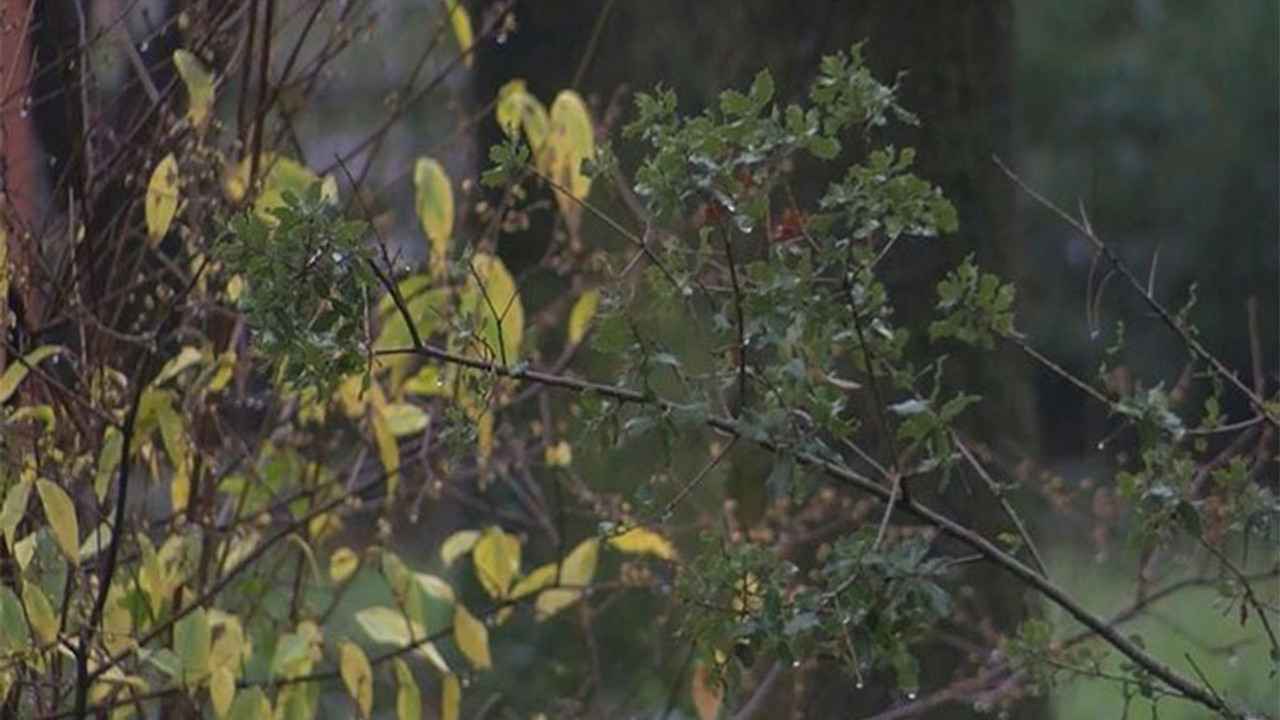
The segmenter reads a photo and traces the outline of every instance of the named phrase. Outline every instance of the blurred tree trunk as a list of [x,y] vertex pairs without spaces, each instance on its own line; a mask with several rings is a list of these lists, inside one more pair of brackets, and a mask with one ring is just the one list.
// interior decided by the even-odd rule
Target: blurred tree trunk
[[[900,97],[904,105],[919,116],[922,126],[891,131],[892,143],[917,147],[921,175],[940,184],[960,214],[960,233],[939,241],[905,243],[898,250],[912,255],[889,280],[899,318],[912,328],[926,327],[936,299],[935,285],[947,270],[972,252],[983,267],[1014,280],[1021,275],[1022,252],[1016,240],[1012,187],[993,164],[992,156],[1009,157],[1012,136],[1013,0],[936,1],[932,0],[815,1],[784,4],[767,0],[712,0],[694,3],[543,1],[517,5],[517,33],[502,45],[491,44],[480,51],[476,87],[478,104],[488,103],[505,81],[521,76],[544,101],[577,81],[577,89],[602,108],[619,86],[636,85],[643,91],[659,81],[677,91],[685,112],[712,104],[720,89],[744,86],[763,65],[773,72],[781,99],[801,96],[821,57],[865,39],[864,55],[879,79],[890,82],[901,73]],[[982,395],[984,402],[967,429],[995,451],[1021,456],[1031,454],[1036,440],[1029,375],[1015,358],[977,360],[957,350],[947,365],[952,385]],[[1034,607],[1020,586],[992,569],[974,568],[965,580],[982,591],[957,601],[958,613],[951,630],[979,646],[1011,633]],[[869,717],[899,701],[888,676],[861,690],[837,668],[820,666],[805,681],[802,697],[793,699],[805,718]],[[991,536],[1008,528],[986,488],[971,478],[953,482],[942,498],[924,487],[915,494]],[[939,642],[922,650],[921,694],[939,689],[985,660]],[[743,457],[732,465],[734,476],[767,473],[768,464]],[[1045,702],[1024,702],[1016,708],[1016,717],[1046,718]],[[802,180],[806,196],[816,194],[832,176],[811,176]],[[955,718],[972,714],[951,704],[924,716]],[[482,145],[497,139],[496,125],[480,138]],[[914,342],[928,343],[920,331]]]

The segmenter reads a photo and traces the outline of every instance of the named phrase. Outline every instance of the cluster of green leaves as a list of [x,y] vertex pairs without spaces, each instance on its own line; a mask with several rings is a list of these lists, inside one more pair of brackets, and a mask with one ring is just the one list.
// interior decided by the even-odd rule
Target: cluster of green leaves
[[951,614],[951,601],[944,587],[946,562],[931,555],[931,542],[917,535],[878,543],[875,528],[865,528],[826,544],[814,567],[806,571],[778,552],[778,546],[758,542],[726,543],[722,537],[707,533],[696,559],[681,576],[678,590],[690,610],[685,629],[704,647],[715,651],[725,666],[729,649],[738,663],[729,668],[735,676],[739,668],[753,666],[759,657],[775,657],[785,664],[796,664],[815,656],[838,658],[858,680],[871,668],[892,667],[900,692],[910,695],[919,690],[919,665],[911,648],[933,624]]
[[230,273],[242,277],[245,285],[238,304],[255,333],[252,344],[278,367],[286,386],[331,391],[341,377],[368,367],[369,305],[374,279],[369,263],[373,256],[366,223],[337,216],[335,207],[322,196],[320,184],[313,184],[302,194],[284,191],[282,204],[270,209],[267,217],[247,211],[229,220],[229,231],[213,250]]

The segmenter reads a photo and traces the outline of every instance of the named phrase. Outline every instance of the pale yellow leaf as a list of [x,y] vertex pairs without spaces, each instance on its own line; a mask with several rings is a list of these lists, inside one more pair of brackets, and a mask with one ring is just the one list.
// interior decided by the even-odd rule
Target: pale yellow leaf
[[232,706],[236,694],[235,677],[231,668],[226,666],[213,669],[209,683],[209,691],[212,708],[217,718],[225,718]]
[[456,675],[450,673],[445,676],[442,681],[441,720],[458,720],[460,714],[461,696],[461,684]]
[[376,642],[402,648],[414,645],[416,653],[425,658],[442,672],[448,672],[448,666],[433,644],[422,641],[427,635],[425,629],[418,623],[405,617],[400,611],[387,607],[378,606],[359,611],[355,616],[357,622],[369,637]]
[[78,522],[74,506],[68,494],[60,487],[47,479],[39,478],[36,482],[36,488],[55,541],[65,558],[73,565],[78,565],[80,543]]
[[373,698],[373,682],[371,666],[363,650],[352,642],[339,642],[339,670],[348,694],[354,699],[361,717],[368,717],[371,711]]
[[175,157],[171,152],[157,164],[150,177],[145,198],[145,216],[149,239],[152,247],[156,247],[168,232],[177,211],[179,196],[179,168]]
[[619,551],[630,554],[649,554],[666,560],[677,561],[678,555],[671,543],[659,534],[649,529],[636,527],[611,537],[607,540],[611,546]]
[[724,691],[720,680],[709,672],[707,665],[701,661],[697,661],[694,666],[694,671],[690,686],[692,699],[700,720],[715,720],[719,715],[723,700]]
[[334,583],[342,583],[352,576],[358,567],[359,563],[359,556],[349,548],[343,547],[338,549],[331,555],[329,563],[329,575]]
[[580,343],[585,335],[588,325],[594,317],[597,308],[599,297],[598,291],[591,289],[583,293],[575,303],[569,316],[567,338],[569,344],[574,345]]
[[495,599],[503,599],[519,570],[521,551],[519,540],[516,536],[508,534],[496,526],[490,526],[484,530],[472,549],[473,562],[477,578],[488,594]]
[[192,125],[198,128],[202,126],[210,113],[214,98],[214,76],[196,56],[184,49],[178,49],[173,52],[174,65],[186,88],[189,106],[187,115]]
[[37,348],[28,353],[20,359],[13,360],[0,377],[0,404],[7,403],[12,397],[21,381],[28,375],[30,369],[49,357],[62,351],[62,346],[46,345]]
[[445,0],[445,7],[449,17],[454,36],[462,53],[464,53],[464,63],[469,69],[473,64],[473,55],[471,49],[474,42],[471,18],[465,6],[458,0]]
[[493,665],[490,653],[487,627],[483,622],[471,614],[461,603],[454,605],[453,632],[455,641],[459,649],[477,671],[488,670]]
[[444,580],[437,576],[425,573],[413,573],[413,577],[420,589],[429,596],[452,604],[455,600],[455,594],[452,587]]
[[407,663],[399,657],[393,659],[393,664],[397,681],[396,712],[397,720],[422,720],[422,706],[420,689],[414,676]]
[[389,403],[382,410],[389,430],[393,437],[397,438],[421,434],[427,427],[429,423],[429,417],[423,409],[410,403]]
[[424,157],[417,160],[414,167],[415,208],[430,246],[429,267],[433,278],[443,278],[447,267],[455,213],[454,198],[450,180],[441,163],[437,159]]
[[442,544],[440,550],[440,556],[446,568],[451,567],[457,558],[471,551],[480,537],[481,533],[475,530],[463,530],[451,534]]

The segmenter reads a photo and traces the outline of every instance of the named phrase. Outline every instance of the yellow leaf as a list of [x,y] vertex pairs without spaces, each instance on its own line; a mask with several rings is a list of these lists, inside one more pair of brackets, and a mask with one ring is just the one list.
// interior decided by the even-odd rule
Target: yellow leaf
[[546,585],[555,584],[561,586],[542,591],[535,602],[535,616],[540,621],[546,620],[579,600],[584,594],[585,588],[590,585],[594,576],[598,560],[599,541],[593,537],[582,542],[566,556],[560,567],[557,579],[554,575]]
[[183,371],[201,362],[204,357],[198,348],[185,346],[161,368],[155,379],[151,381],[151,386],[157,387],[176,377]]
[[564,558],[560,575],[560,584],[567,586],[587,586],[592,582],[597,565],[598,557],[599,541],[595,538],[590,538],[582,542]]
[[579,589],[553,588],[541,592],[535,602],[535,615],[538,622],[548,619],[579,600],[584,592]]
[[237,359],[237,353],[233,350],[228,350],[218,356],[216,369],[206,386],[209,393],[217,393],[226,387],[234,376]]
[[36,482],[36,488],[55,541],[64,556],[73,565],[78,565],[79,550],[80,544],[78,522],[74,506],[70,498],[64,490],[55,484],[43,478],[38,478]]
[[454,35],[461,52],[464,53],[464,63],[469,69],[473,64],[473,56],[471,49],[474,41],[471,21],[469,13],[459,0],[445,0],[445,5]]
[[460,300],[460,311],[476,320],[475,332],[480,341],[477,356],[506,365],[515,362],[519,356],[524,324],[524,314],[519,291],[514,279],[499,258],[487,253],[477,253],[472,257],[471,266],[472,271]]
[[424,157],[417,160],[414,167],[415,209],[430,244],[429,265],[432,278],[443,278],[447,267],[455,212],[453,191],[449,178],[440,162],[433,158]]
[[190,442],[184,427],[182,418],[173,408],[172,397],[167,395],[157,395],[157,401],[153,407],[154,417],[161,435],[162,443],[174,469],[174,474],[170,484],[171,497],[173,510],[179,513],[185,511],[189,500],[190,488],[191,454]]
[[516,583],[510,591],[510,600],[517,600],[549,587],[556,581],[557,567],[553,562],[537,568]]
[[334,583],[342,583],[354,574],[359,564],[359,558],[356,553],[349,548],[343,547],[335,551],[330,558],[329,567],[330,577]]
[[719,679],[711,675],[705,663],[697,661],[694,666],[694,671],[690,686],[692,699],[700,720],[714,720],[718,717],[722,705],[724,692],[723,687]]
[[211,623],[221,628],[219,633],[213,643],[210,655],[209,664],[211,668],[236,668],[252,648],[246,643],[242,625],[236,616],[227,614],[220,611],[210,610]]
[[504,532],[496,526],[487,527],[476,542],[472,552],[475,571],[479,581],[488,594],[495,599],[503,599],[519,569],[521,554],[521,549],[518,538]]
[[563,440],[547,447],[544,454],[544,460],[547,466],[552,467],[566,467],[570,465],[572,461],[572,448],[568,443]]
[[22,603],[25,608],[29,624],[36,639],[41,645],[48,645],[56,641],[59,627],[59,620],[50,601],[40,589],[32,582],[24,582],[22,590]]
[[30,369],[49,357],[62,351],[62,346],[47,345],[36,348],[18,360],[9,365],[0,377],[0,404],[7,403],[12,397],[21,381],[28,375]]
[[461,685],[456,675],[450,673],[443,678],[442,685],[441,716],[441,720],[458,720],[460,712],[461,694]]
[[0,532],[3,536],[6,544],[9,548],[13,547],[15,542],[14,538],[18,524],[25,517],[32,483],[29,478],[24,478],[11,486],[5,495],[3,504],[0,508]]
[[579,344],[585,335],[587,327],[593,318],[597,308],[599,296],[599,292],[593,289],[583,293],[575,303],[569,316],[567,338],[569,344],[574,345]]
[[594,155],[594,132],[586,106],[581,97],[574,91],[566,90],[558,94],[550,109],[550,133],[545,151],[551,152],[545,161],[544,169],[560,185],[568,190],[577,199],[586,198],[591,182],[581,172],[582,161]]
[[453,633],[455,641],[463,655],[468,658],[474,668],[479,671],[488,670],[492,665],[492,661],[489,647],[488,630],[484,623],[475,617],[461,604],[454,604]]
[[[259,156],[257,180],[259,189],[254,205],[254,212],[268,224],[274,224],[276,219],[272,211],[284,205],[284,196],[287,191],[298,196],[304,196],[312,186],[319,184],[323,187],[325,183],[317,174],[296,160],[271,153],[264,153]],[[252,167],[252,156],[247,156],[224,177],[224,189],[231,200],[239,202],[246,195]],[[321,196],[332,203],[336,202],[336,194],[323,192]]]
[[376,410],[370,414],[370,423],[379,455],[386,477],[387,497],[393,498],[398,487],[399,479],[400,457],[398,445],[385,416],[382,412]]
[[209,691],[212,708],[217,718],[224,718],[228,713],[236,696],[235,678],[231,668],[226,666],[217,668],[212,672],[209,683]]
[[86,537],[79,548],[78,555],[80,562],[86,562],[94,558],[111,544],[114,533],[110,521],[102,521],[97,528]]
[[179,196],[179,168],[175,157],[171,152],[157,164],[150,177],[145,200],[145,216],[149,240],[152,247],[158,245],[170,228],[177,211]]
[[500,90],[497,105],[495,110],[497,123],[509,137],[514,137],[522,128],[530,147],[535,153],[540,150],[549,132],[549,119],[545,107],[532,95],[528,92],[525,80],[514,79],[504,84]]
[[422,720],[421,693],[415,678],[407,663],[402,658],[393,658],[393,664],[397,681],[396,712],[397,720]]
[[383,408],[383,414],[388,428],[393,437],[398,438],[422,433],[427,427],[429,423],[429,417],[423,409],[410,403],[390,403]]
[[650,554],[666,560],[674,561],[678,559],[678,554],[670,542],[654,531],[644,528],[633,528],[609,538],[608,543],[618,551],[630,554]]
[[355,700],[361,716],[368,717],[371,711],[373,696],[372,669],[364,652],[355,644],[343,641],[339,645],[339,664],[340,674],[349,695]]
[[450,567],[457,558],[471,551],[480,537],[480,532],[475,530],[464,530],[452,534],[442,543],[440,551],[441,558],[446,568]]
[[214,98],[214,76],[195,55],[184,49],[178,49],[173,52],[174,65],[186,88],[189,106],[187,115],[192,125],[198,128],[202,127],[210,112]]
[[108,426],[105,430],[95,472],[94,489],[95,495],[101,503],[105,498],[112,478],[120,463],[123,447],[123,436],[115,426]]

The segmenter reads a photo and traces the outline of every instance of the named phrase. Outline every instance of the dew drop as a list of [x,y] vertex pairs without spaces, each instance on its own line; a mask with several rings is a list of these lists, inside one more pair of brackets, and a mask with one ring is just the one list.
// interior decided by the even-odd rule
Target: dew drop
[[862,680],[858,680],[855,685],[855,689],[860,690],[864,689],[865,685],[863,681]]
[[906,696],[909,701],[913,701],[917,699],[917,693],[913,691],[906,694],[908,695]]
[[801,661],[797,659],[793,661],[792,666],[794,668],[799,668],[801,665]]
[[138,48],[140,52],[144,53],[148,51],[150,46],[149,44],[149,40],[145,40],[140,43]]
[[506,43],[509,39],[509,35],[505,32],[500,32],[496,35],[495,40],[497,44],[502,45]]

